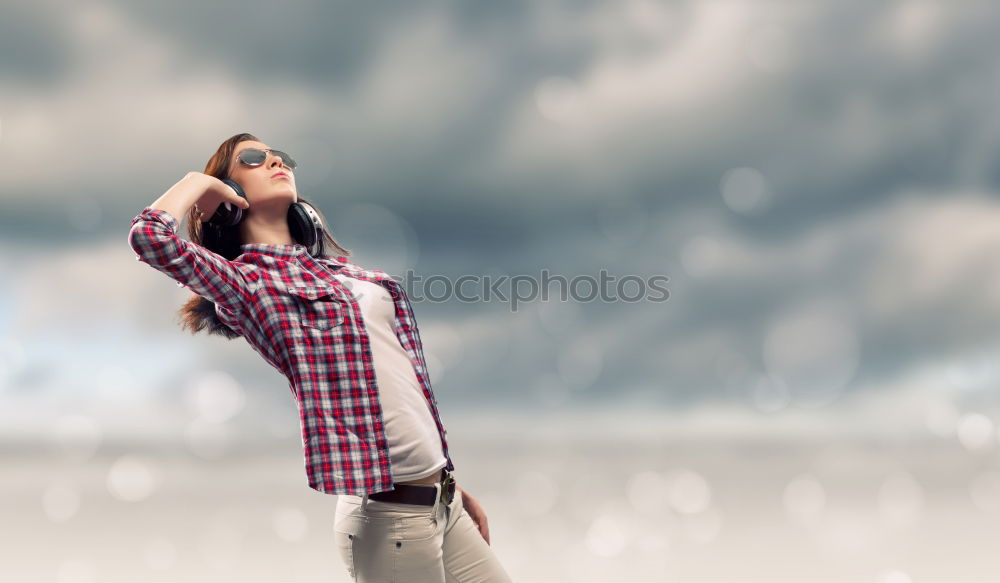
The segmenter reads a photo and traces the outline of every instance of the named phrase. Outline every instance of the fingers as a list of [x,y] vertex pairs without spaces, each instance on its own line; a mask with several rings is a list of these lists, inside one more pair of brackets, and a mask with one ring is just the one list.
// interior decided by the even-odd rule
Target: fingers
[[234,206],[245,209],[249,207],[249,203],[247,199],[236,192],[234,188],[228,186],[227,191],[228,191],[225,200]]
[[488,523],[485,513],[478,510],[473,513],[469,513],[481,535],[488,544],[490,544],[489,530]]
[[[249,203],[246,199],[236,196],[226,201],[227,202],[243,209],[249,208]],[[196,203],[193,207],[195,214],[198,218],[198,219],[203,221],[208,219],[212,216],[208,212],[202,209]]]

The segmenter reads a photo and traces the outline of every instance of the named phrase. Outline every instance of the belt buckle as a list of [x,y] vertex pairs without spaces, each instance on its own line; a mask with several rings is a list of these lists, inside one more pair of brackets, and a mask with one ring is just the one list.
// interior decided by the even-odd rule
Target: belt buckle
[[[450,472],[445,471],[446,477],[441,482],[442,487],[441,492],[441,496],[446,506],[451,503],[454,497],[454,491],[453,487],[455,483],[455,480],[453,476]],[[449,485],[451,485],[452,489],[449,489]]]

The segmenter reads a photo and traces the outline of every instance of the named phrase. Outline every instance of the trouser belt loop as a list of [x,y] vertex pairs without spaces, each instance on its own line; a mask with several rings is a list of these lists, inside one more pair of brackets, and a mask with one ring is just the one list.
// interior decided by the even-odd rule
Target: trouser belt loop
[[366,510],[368,499],[368,492],[364,493],[362,498],[361,509],[363,512]]

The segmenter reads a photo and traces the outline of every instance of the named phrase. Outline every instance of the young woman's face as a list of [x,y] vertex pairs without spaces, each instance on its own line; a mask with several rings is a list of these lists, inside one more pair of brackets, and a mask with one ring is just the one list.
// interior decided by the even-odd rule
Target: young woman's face
[[230,178],[236,181],[243,189],[251,205],[278,200],[286,200],[289,204],[297,201],[297,194],[293,171],[283,164],[281,159],[269,151],[263,164],[255,167],[250,167],[238,160],[238,154],[246,148],[270,149],[265,143],[250,140],[241,142],[237,144],[230,161]]

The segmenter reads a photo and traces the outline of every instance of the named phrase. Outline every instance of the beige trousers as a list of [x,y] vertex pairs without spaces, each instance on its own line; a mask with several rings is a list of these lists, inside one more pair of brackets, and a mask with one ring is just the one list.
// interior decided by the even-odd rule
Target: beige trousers
[[367,496],[339,495],[336,506],[334,534],[338,552],[353,580],[362,583],[511,583],[511,580],[470,516],[463,507],[461,494],[457,489],[451,504],[445,505],[441,498],[441,483],[436,483],[437,496],[435,506],[427,506],[370,500]]

